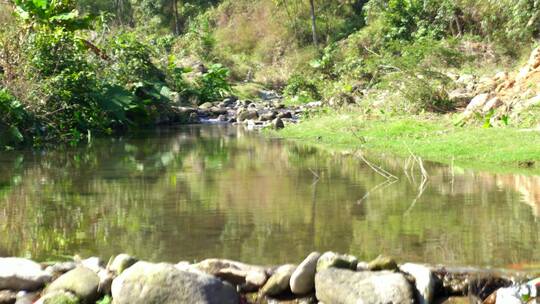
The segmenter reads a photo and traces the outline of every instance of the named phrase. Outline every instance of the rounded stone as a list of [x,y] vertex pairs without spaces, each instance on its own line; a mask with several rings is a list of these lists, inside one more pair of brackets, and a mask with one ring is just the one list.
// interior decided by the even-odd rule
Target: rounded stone
[[299,264],[299,265],[292,275],[291,274],[290,285],[291,291],[295,294],[301,295],[306,294],[310,292],[314,289],[314,283],[316,271],[317,262],[321,254],[318,252],[313,252],[307,256],[303,262]]

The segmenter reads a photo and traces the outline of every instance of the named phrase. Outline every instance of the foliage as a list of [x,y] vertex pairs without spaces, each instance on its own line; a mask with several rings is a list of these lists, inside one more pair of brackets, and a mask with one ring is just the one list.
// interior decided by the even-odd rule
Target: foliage
[[[167,64],[160,58],[161,54],[173,58],[177,39],[174,35],[149,34],[148,30],[132,29],[119,25],[139,20],[135,16],[139,7],[136,0],[128,4],[118,0],[112,5],[99,1],[94,2],[67,0],[56,1],[42,0],[13,0],[14,6],[5,6],[18,12],[21,31],[2,31],[0,39],[4,52],[0,54],[0,61],[6,68],[5,78],[1,78],[2,93],[7,96],[16,93],[17,98],[2,98],[11,102],[1,110],[12,115],[23,108],[34,121],[32,128],[19,119],[5,119],[2,129],[10,132],[19,144],[28,138],[35,142],[45,140],[58,140],[76,143],[95,134],[108,134],[116,130],[151,124],[160,113],[168,112],[173,102],[180,102],[182,97],[196,96],[203,101],[213,101],[231,92],[228,69],[220,65],[211,65],[210,69],[188,81],[185,76],[191,68],[177,66],[173,60]],[[80,15],[77,8],[100,15],[95,24],[96,32],[87,31],[93,18]],[[207,7],[212,1],[196,1],[191,3]],[[193,13],[203,11],[192,7],[181,7]],[[124,16],[113,18],[107,16],[107,11]],[[165,9],[171,2],[154,3]],[[12,41],[20,42],[20,47],[12,47]],[[116,28],[111,27],[108,20],[114,20]],[[149,1],[143,5],[152,5]]]
[[450,35],[455,36],[461,36],[465,34],[479,35],[500,41],[505,41],[518,39],[524,41],[529,40],[538,34],[538,26],[540,22],[539,14],[540,2],[536,0],[484,0],[480,1],[472,0],[372,0],[368,4],[366,9],[369,21],[374,22],[377,18],[385,21],[385,37],[389,39],[402,39],[409,40],[427,36],[438,38],[442,38]]
[[152,49],[147,45],[141,42],[135,33],[125,32],[110,38],[108,47],[113,64],[110,68],[112,78],[114,83],[119,84],[130,84],[144,80],[161,80],[163,77],[151,61],[152,53]]
[[450,27],[451,22],[454,20],[456,9],[455,1],[446,0],[373,0],[369,2],[367,9],[371,15],[376,15],[384,20],[386,36],[389,39],[402,39],[409,40],[415,38],[426,36],[435,37],[442,37]]
[[229,75],[229,70],[220,64],[214,64],[209,68],[207,72],[202,74],[196,81],[195,91],[198,96],[200,101],[203,102],[216,100],[223,97],[231,92],[231,87],[227,80]]
[[108,296],[106,296],[97,302],[95,303],[98,304],[110,304],[112,303],[112,299],[111,297],[107,295]]
[[4,145],[17,144],[21,143],[24,139],[22,127],[27,126],[30,119],[28,114],[21,104],[14,97],[9,94],[6,89],[0,87],[0,117],[3,117],[0,121],[0,147],[1,149]]
[[206,12],[199,15],[192,19],[184,35],[177,40],[175,47],[175,52],[184,55],[199,56],[205,60],[211,60],[213,50],[216,45],[210,13]]
[[284,89],[284,96],[291,98],[295,98],[299,100],[309,101],[318,100],[321,98],[317,84],[313,79],[302,75],[298,74],[292,76],[289,80],[288,84]]
[[51,28],[62,28],[72,30],[87,28],[91,19],[87,16],[83,17],[79,16],[79,11],[75,9],[76,6],[74,1],[70,0],[57,0],[53,1],[45,0],[13,0],[16,6],[16,11],[20,18],[27,22],[31,27],[44,26]]

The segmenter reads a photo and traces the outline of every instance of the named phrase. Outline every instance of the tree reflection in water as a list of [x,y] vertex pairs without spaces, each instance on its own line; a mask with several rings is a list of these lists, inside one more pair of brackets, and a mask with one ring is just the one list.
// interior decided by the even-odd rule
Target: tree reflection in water
[[538,217],[540,177],[515,175],[497,175],[461,170],[453,172],[446,166],[427,163],[430,180],[423,194],[411,208],[411,203],[417,195],[418,186],[403,174],[404,160],[372,157],[373,161],[399,177],[397,182],[377,188],[385,180],[360,161],[319,151],[313,147],[263,139],[255,134],[243,132],[231,127],[204,126],[159,130],[122,138],[98,140],[88,146],[55,150],[10,152],[0,154],[0,255],[29,256],[39,260],[53,259],[72,254],[109,256],[121,252],[127,252],[145,259],[174,262],[212,257],[225,257],[255,263],[269,264],[298,261],[312,250],[332,250],[351,253],[367,259],[384,252],[404,260],[461,265],[499,266],[540,260],[540,253],[534,248],[540,232]]

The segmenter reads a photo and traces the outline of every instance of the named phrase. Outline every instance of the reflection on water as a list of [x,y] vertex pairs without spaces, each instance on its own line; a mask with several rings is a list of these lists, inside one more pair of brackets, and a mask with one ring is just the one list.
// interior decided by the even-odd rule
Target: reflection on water
[[349,157],[332,156],[310,147],[266,140],[233,128],[205,126],[156,131],[125,138],[100,140],[87,147],[49,151],[3,152],[0,157],[0,256],[15,255],[45,260],[76,253],[86,256],[98,254],[104,257],[121,252],[128,252],[145,259],[175,262],[213,257],[225,257],[249,262],[270,264],[297,261],[313,250],[331,250],[352,253],[366,260],[384,252],[404,260],[460,265],[499,266],[540,261],[540,252],[535,248],[539,237],[540,177],[491,175],[433,164],[425,164],[430,178],[422,196],[413,204],[418,194],[420,179],[417,171],[408,176],[403,173],[404,161],[396,159],[371,159],[400,178],[397,182],[383,184],[386,180],[362,162]]

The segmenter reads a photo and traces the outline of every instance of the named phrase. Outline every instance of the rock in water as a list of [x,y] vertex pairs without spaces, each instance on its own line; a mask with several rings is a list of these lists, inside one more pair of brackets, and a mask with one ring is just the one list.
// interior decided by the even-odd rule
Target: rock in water
[[392,258],[382,255],[380,255],[375,259],[368,263],[368,268],[370,271],[391,270],[397,270],[398,268],[397,264]]
[[348,270],[330,268],[317,273],[315,281],[317,298],[320,302],[329,303],[352,304],[364,303],[368,304],[385,304],[389,303],[398,304],[403,304],[414,303],[414,296],[412,287],[403,274],[386,271],[374,272],[355,272]]
[[312,252],[297,268],[292,275],[290,281],[290,287],[292,292],[299,295],[306,294],[310,292],[314,289],[314,281],[316,270],[317,262],[321,254],[317,252]]
[[118,254],[120,255],[116,256],[111,264],[108,268],[110,270],[118,274],[121,274],[124,270],[128,268],[134,264],[138,261],[137,259],[127,254]]
[[400,268],[401,271],[410,275],[415,278],[415,286],[419,296],[418,303],[421,304],[428,304],[433,302],[436,285],[437,278],[429,268],[423,265],[416,264],[410,263],[405,263]]
[[178,270],[174,265],[162,263],[160,264],[154,264],[146,262],[139,262],[129,268],[113,281],[112,289],[113,303],[116,304],[239,304],[239,297],[235,290],[231,285],[224,283],[218,279],[208,275]]
[[277,114],[275,112],[271,111],[270,112],[264,113],[261,115],[260,115],[259,119],[262,121],[270,121],[275,119]]
[[285,128],[285,125],[282,119],[278,118],[277,118],[272,121],[272,127],[277,130]]
[[0,290],[6,289],[13,290],[25,290],[32,291],[40,288],[52,279],[51,275],[41,269],[41,266],[37,263],[27,259],[17,258],[0,258]]
[[289,289],[289,285],[290,279],[293,273],[296,269],[296,265],[284,265],[279,267],[275,272],[268,280],[261,290],[262,294],[270,296],[276,296],[283,293]]
[[199,109],[207,110],[213,107],[213,103],[209,102],[206,102],[204,103],[199,106]]
[[50,284],[45,290],[45,294],[55,293],[59,291],[67,291],[72,293],[80,299],[84,303],[94,303],[99,298],[99,294],[98,290],[100,282],[100,279],[94,271],[88,268],[80,266],[66,273]]
[[257,111],[255,110],[242,110],[238,112],[237,116],[237,120],[238,122],[242,122],[246,120],[250,120],[257,119],[259,116]]
[[330,268],[339,268],[343,269],[356,270],[358,262],[357,258],[351,255],[344,255],[338,254],[334,252],[325,252],[319,259],[317,263],[317,272]]
[[266,271],[263,267],[245,264],[240,262],[223,259],[206,259],[192,266],[208,274],[215,276],[232,284],[237,285],[246,284],[257,287],[257,289],[264,285],[267,279]]

